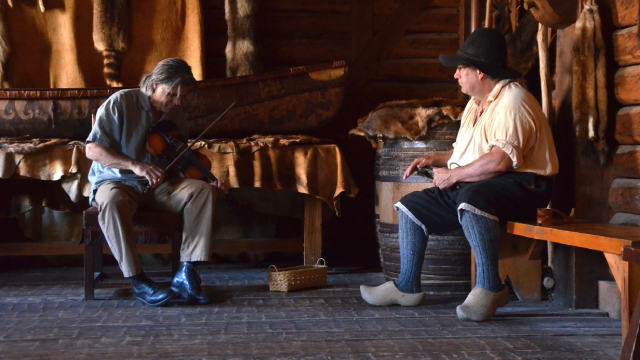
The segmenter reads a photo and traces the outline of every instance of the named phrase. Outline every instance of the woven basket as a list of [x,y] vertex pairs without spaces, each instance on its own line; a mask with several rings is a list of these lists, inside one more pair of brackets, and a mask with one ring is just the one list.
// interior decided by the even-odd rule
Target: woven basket
[[[268,272],[268,276],[269,290],[287,292],[299,289],[315,287],[322,287],[326,286],[327,274],[327,267],[323,258],[319,258],[316,265],[311,265],[299,266],[277,269],[274,265],[270,265]],[[322,264],[319,263],[322,259]]]

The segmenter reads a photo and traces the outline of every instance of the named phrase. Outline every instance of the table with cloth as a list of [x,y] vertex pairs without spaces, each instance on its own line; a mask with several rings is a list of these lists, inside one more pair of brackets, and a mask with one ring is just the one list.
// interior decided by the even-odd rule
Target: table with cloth
[[[275,239],[269,242],[255,240],[212,242],[212,252],[227,252],[249,247],[254,251],[305,251],[305,263],[315,263],[320,254],[321,240],[322,202],[326,203],[331,211],[340,214],[340,193],[353,198],[358,191],[342,154],[337,146],[318,139],[302,136],[255,136],[250,138],[233,140],[207,140],[196,143],[193,148],[207,156],[211,161],[211,171],[232,188],[256,188],[274,190],[287,190],[276,194],[298,193],[304,195],[304,243]],[[83,251],[79,243],[81,223],[76,235],[70,237],[74,241],[64,243],[47,241],[43,238],[62,225],[54,219],[49,225],[38,224],[44,211],[35,209],[43,204],[56,210],[75,210],[89,206],[87,200],[91,187],[87,177],[91,162],[85,157],[83,142],[59,139],[47,140],[26,140],[15,138],[0,138],[0,183],[14,185],[33,180],[46,185],[27,185],[37,195],[29,197],[27,206],[14,199],[8,199],[13,205],[2,204],[6,209],[0,212],[3,216],[15,216],[29,206],[34,210],[30,222],[33,227],[43,227],[37,234],[31,234],[36,243],[0,243],[0,256],[17,255],[40,255],[79,254]],[[50,189],[51,184],[62,191],[36,191],[43,189]],[[21,191],[9,191],[10,196],[15,196]]]

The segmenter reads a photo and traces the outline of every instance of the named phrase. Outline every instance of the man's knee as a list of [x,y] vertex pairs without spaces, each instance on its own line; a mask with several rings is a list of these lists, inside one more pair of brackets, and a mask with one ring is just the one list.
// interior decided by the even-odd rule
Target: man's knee
[[105,184],[98,189],[94,202],[97,204],[100,211],[106,209],[118,211],[123,210],[135,209],[137,206],[136,202],[127,191],[116,187],[108,186],[110,184]]

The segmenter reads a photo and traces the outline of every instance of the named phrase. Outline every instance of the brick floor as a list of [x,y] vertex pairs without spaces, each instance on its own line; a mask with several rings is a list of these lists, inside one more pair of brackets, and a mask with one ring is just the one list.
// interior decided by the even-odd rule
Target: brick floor
[[101,300],[83,301],[82,270],[78,268],[35,269],[0,274],[0,358],[7,359],[259,359],[526,359],[617,359],[621,348],[620,322],[606,317],[606,313],[595,310],[567,310],[549,302],[527,303],[513,301],[490,321],[484,323],[462,322],[455,317],[455,308],[463,298],[428,297],[424,304],[414,308],[369,306],[359,297],[359,284],[380,284],[385,280],[380,273],[330,275],[327,288],[287,293],[268,292],[265,269],[233,269],[214,267],[201,268],[203,283],[215,298],[215,303],[207,306],[190,306],[179,300],[164,308],[148,308],[134,300],[129,289],[100,289],[95,294]]

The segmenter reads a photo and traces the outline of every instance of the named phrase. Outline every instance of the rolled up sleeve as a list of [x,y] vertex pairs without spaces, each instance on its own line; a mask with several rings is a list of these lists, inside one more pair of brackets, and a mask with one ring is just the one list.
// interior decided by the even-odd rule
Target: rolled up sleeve
[[499,148],[505,152],[511,159],[513,163],[513,168],[516,169],[523,164],[523,145],[527,143],[527,139],[534,133],[534,129],[530,121],[520,116],[514,111],[510,109],[505,109],[496,113],[493,119],[493,125],[488,141],[484,150],[488,153],[494,146]]

